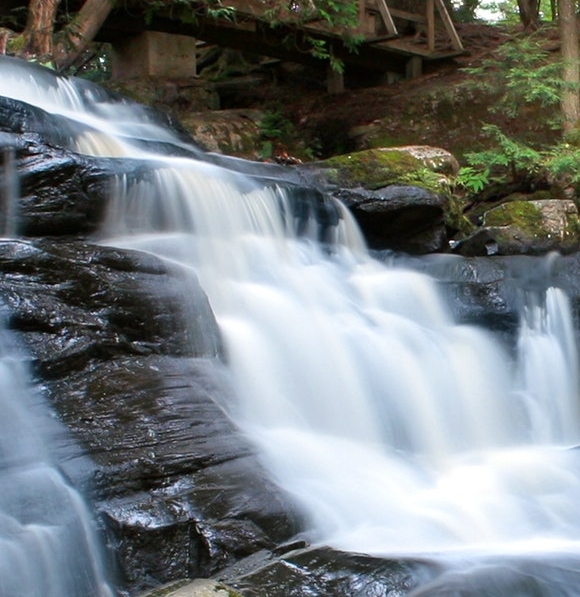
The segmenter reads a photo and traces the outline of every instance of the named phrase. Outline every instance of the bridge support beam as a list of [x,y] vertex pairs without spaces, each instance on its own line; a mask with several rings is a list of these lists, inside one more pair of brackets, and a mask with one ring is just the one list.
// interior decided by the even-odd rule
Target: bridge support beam
[[148,76],[153,77],[186,78],[196,76],[196,39],[188,36],[171,34],[154,31],[147,31],[113,43],[112,68],[112,76],[116,79],[128,79]]
[[422,71],[423,61],[420,56],[413,56],[407,61],[406,66],[406,78],[411,79],[419,77],[422,75]]
[[330,67],[328,67],[327,72],[327,92],[330,94],[339,94],[345,91],[344,77],[342,73],[337,72]]

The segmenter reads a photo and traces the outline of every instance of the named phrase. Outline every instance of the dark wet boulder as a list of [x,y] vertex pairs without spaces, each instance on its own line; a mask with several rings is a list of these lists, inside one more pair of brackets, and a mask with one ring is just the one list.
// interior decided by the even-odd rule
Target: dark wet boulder
[[273,550],[262,550],[241,561],[208,579],[198,579],[194,581],[181,580],[145,594],[141,597],[205,597],[212,595],[219,597],[269,597],[276,595],[287,597],[392,597],[396,595],[407,595],[411,591],[440,573],[443,566],[432,562],[400,558],[396,560],[343,552],[327,547],[310,547],[303,540],[297,540]]
[[292,503],[270,480],[259,464],[252,447],[221,408],[232,397],[223,365],[213,359],[149,356],[121,358],[106,362],[93,362],[85,369],[49,385],[50,395],[63,420],[86,449],[95,465],[89,488],[106,528],[109,548],[116,556],[121,584],[132,592],[156,586],[181,577],[207,576],[261,549],[273,547],[297,532],[298,517]]
[[[0,240],[0,295],[9,310],[9,326],[20,334],[33,356],[35,370],[45,378],[55,377],[84,367],[93,358],[107,359],[122,355],[168,354],[183,356],[218,356],[221,352],[221,340],[208,302],[196,279],[145,253],[126,251],[78,242],[24,241]],[[184,305],[183,295],[190,297],[190,303]],[[194,311],[200,315],[196,318],[191,316]]]
[[435,148],[409,146],[374,149],[336,156],[323,161],[301,165],[296,168],[307,184],[343,202],[355,217],[369,246],[374,249],[386,249],[415,254],[423,254],[444,250],[448,248],[447,229],[452,210],[448,197],[449,184],[446,175],[457,171],[457,161],[448,152]]
[[449,254],[441,254],[416,257],[401,255],[395,256],[390,252],[373,252],[374,257],[381,261],[411,268],[434,277],[446,299],[455,320],[462,323],[475,324],[504,334],[506,342],[512,342],[519,327],[519,322],[526,296],[543,296],[547,288],[552,286],[563,290],[569,298],[575,318],[580,319],[580,253],[576,252],[569,255],[563,255],[553,252],[542,257],[527,255],[517,255],[486,257],[465,257]]
[[[151,255],[79,242],[61,242],[45,240],[0,240],[0,293],[9,325],[30,357],[33,373],[44,388],[56,413],[70,431],[56,453],[62,455],[61,467],[73,484],[89,496],[100,516],[105,536],[115,558],[121,586],[131,593],[185,576],[207,575],[259,549],[271,547],[295,533],[300,521],[293,504],[269,479],[259,463],[254,450],[226,413],[233,396],[222,359],[221,338],[206,297],[193,277]],[[71,437],[78,442],[78,448],[70,448]]]
[[436,574],[439,566],[433,563],[414,562],[400,557],[396,560],[359,554],[348,553],[326,547],[300,547],[290,550],[273,552],[262,552],[219,574],[215,578],[247,597],[266,597],[281,594],[285,597],[301,597],[308,595],[319,597],[390,597],[394,595],[406,595]]
[[[11,206],[4,202],[0,211],[0,219],[3,223],[8,217],[6,210],[11,210],[11,217],[17,221],[13,232],[23,236],[38,237],[47,236],[56,237],[81,235],[86,236],[97,231],[104,218],[115,178],[122,176],[128,181],[143,179],[146,169],[140,160],[97,158],[82,155],[46,140],[35,133],[17,134],[13,132],[0,132],[0,172],[8,168],[18,173],[18,181],[12,191]],[[6,100],[0,97],[0,123],[2,123],[2,105]],[[64,129],[58,129],[59,137]]]
[[447,245],[445,218],[447,203],[446,198],[421,187],[402,185],[392,185],[374,191],[358,188],[337,190],[332,194],[342,201],[355,217],[370,247],[374,249],[389,249],[415,254],[431,253],[445,249]]
[[21,137],[15,149],[16,166],[19,173],[19,193],[17,211],[19,233],[26,236],[50,236],[83,235],[95,232],[104,215],[111,186],[111,179],[116,173],[112,163],[105,160],[90,160],[80,155],[42,143],[30,137]]

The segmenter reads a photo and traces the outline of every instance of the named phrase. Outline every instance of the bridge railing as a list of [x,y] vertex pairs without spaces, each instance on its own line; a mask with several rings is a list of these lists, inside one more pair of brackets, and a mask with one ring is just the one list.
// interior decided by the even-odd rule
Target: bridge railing
[[[379,44],[401,51],[426,57],[440,53],[440,49],[447,49],[454,53],[459,53],[465,50],[443,0],[414,0],[411,10],[399,7],[400,0],[358,0],[358,27],[352,30],[342,30],[333,26],[317,12],[316,5],[310,0],[291,0],[283,3],[278,0],[228,0],[227,4],[233,8],[240,17],[246,16],[258,20],[277,21],[287,25],[296,24],[307,30],[322,32],[328,35],[350,33],[362,35],[364,43]],[[444,31],[443,38],[437,35],[438,31]]]

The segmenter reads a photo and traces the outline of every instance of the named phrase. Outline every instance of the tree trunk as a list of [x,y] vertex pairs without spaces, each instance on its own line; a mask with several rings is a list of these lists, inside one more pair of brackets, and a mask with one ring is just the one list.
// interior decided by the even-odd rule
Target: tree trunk
[[563,69],[562,76],[564,84],[561,106],[564,133],[569,132],[577,126],[580,118],[580,71],[579,40],[578,27],[575,14],[576,4],[575,0],[559,0],[559,23]]
[[16,33],[8,28],[0,27],[0,55],[6,55],[8,48],[8,44],[11,38],[16,37]]
[[54,48],[54,62],[58,69],[62,70],[72,65],[91,42],[110,13],[113,7],[113,0],[86,0],[82,7],[72,20],[58,35],[58,40]]
[[519,11],[520,21],[522,22],[523,26],[526,31],[533,31],[539,29],[539,0],[518,0],[517,2]]
[[60,0],[30,0],[27,17],[27,22],[23,34],[26,41],[23,49],[20,54],[25,58],[36,57],[42,61],[49,60],[52,54],[54,25]]

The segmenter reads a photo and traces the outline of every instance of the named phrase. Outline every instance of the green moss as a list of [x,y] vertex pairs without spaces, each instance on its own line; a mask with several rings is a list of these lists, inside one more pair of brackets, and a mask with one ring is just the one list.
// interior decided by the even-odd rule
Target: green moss
[[403,133],[397,134],[380,131],[375,134],[369,135],[366,139],[367,146],[368,146],[372,149],[401,146],[414,145],[417,141],[416,135],[407,133]]
[[338,156],[325,160],[324,164],[329,168],[326,173],[330,182],[345,187],[362,186],[370,190],[375,190],[393,184],[410,184],[403,180],[412,173],[423,170],[424,166],[420,160],[402,151],[390,150],[371,150],[364,151]]
[[541,210],[535,205],[527,201],[512,201],[501,205],[485,213],[485,225],[491,227],[514,226],[530,237],[541,238],[546,237],[547,233],[543,226],[544,220]]
[[566,237],[576,237],[580,236],[580,220],[578,216],[571,216],[566,219],[565,234]]
[[476,227],[464,214],[464,209],[465,205],[462,199],[451,194],[448,198],[447,207],[444,216],[445,226],[452,231],[453,235],[459,238],[465,238],[474,232]]
[[14,54],[18,55],[25,45],[26,39],[24,35],[20,34],[9,38],[7,44],[7,54]]

